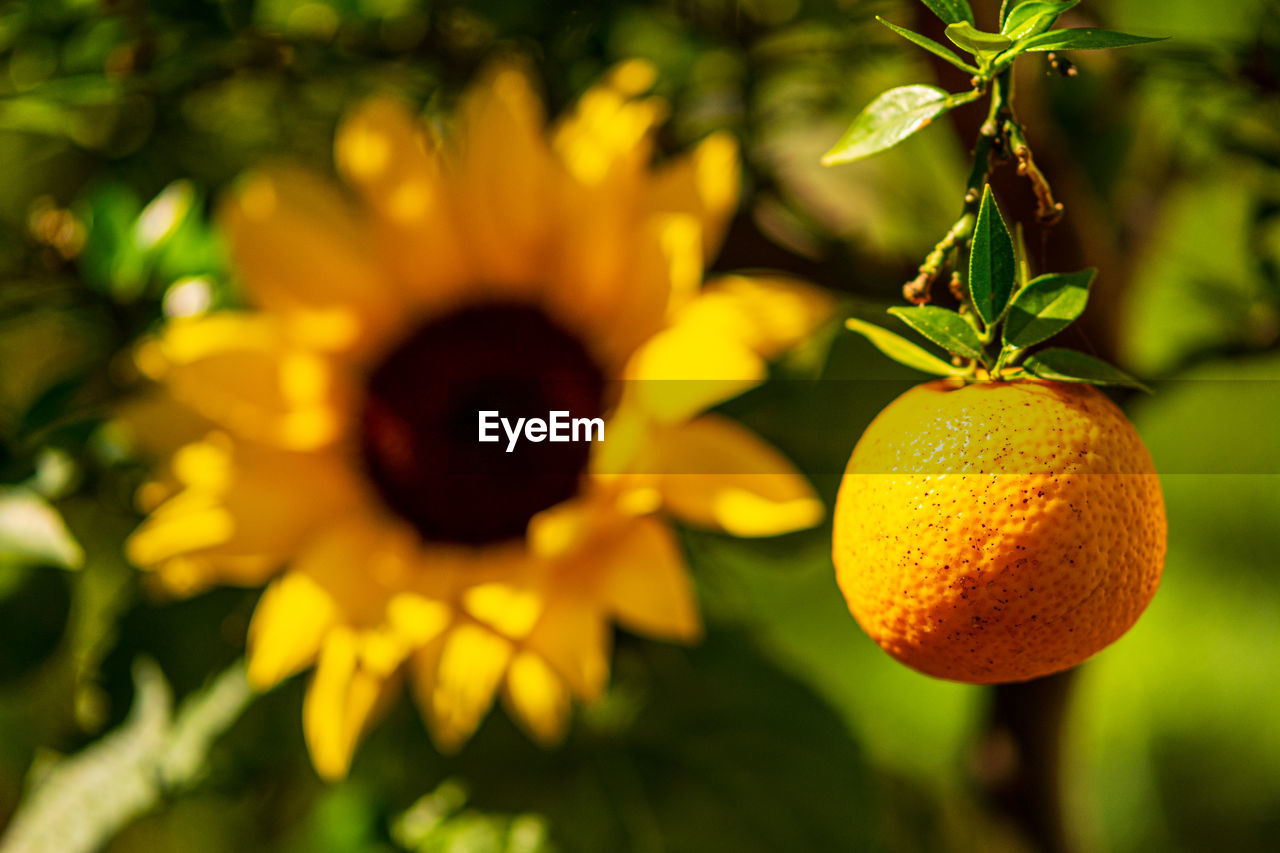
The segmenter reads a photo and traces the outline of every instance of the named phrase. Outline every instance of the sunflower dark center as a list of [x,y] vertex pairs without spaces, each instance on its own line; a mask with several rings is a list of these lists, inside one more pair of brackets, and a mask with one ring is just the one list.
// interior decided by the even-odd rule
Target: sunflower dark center
[[502,426],[496,426],[497,442],[479,442],[479,413],[496,412],[512,426],[521,418],[546,420],[551,412],[568,412],[571,418],[602,417],[604,383],[600,370],[578,340],[531,306],[489,305],[467,308],[425,323],[391,351],[370,374],[361,422],[361,450],[366,471],[387,505],[429,539],[478,544],[521,536],[531,516],[574,495],[590,451],[587,441],[536,442],[520,439],[508,452],[509,439]]

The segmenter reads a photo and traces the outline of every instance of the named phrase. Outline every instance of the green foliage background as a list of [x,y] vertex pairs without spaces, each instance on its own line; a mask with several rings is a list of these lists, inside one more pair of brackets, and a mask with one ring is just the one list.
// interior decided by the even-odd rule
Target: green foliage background
[[[877,320],[956,213],[967,151],[946,122],[875,160],[824,171],[817,161],[854,114],[883,87],[954,75],[873,22],[875,14],[927,27],[924,9],[888,0],[692,0],[645,2],[350,0],[36,0],[0,4],[0,828],[66,754],[105,760],[107,787],[158,786],[158,804],[107,841],[107,851],[260,851],[1020,850],[974,792],[974,746],[988,710],[989,691],[927,679],[894,663],[858,631],[833,585],[826,528],[760,543],[684,534],[711,629],[704,645],[688,650],[622,637],[609,696],[579,712],[569,743],[557,753],[537,750],[497,712],[458,758],[435,755],[407,699],[375,730],[343,784],[318,783],[301,744],[299,679],[255,701],[205,753],[202,738],[244,700],[216,676],[240,657],[254,591],[219,590],[185,602],[156,601],[120,554],[141,472],[104,420],[131,388],[121,354],[197,281],[217,305],[235,302],[235,282],[208,219],[211,200],[249,164],[285,156],[328,169],[333,128],[344,108],[366,93],[388,89],[442,112],[489,55],[513,49],[533,57],[554,111],[618,58],[650,57],[675,110],[661,143],[671,152],[720,127],[745,143],[747,193],[718,266],[786,268],[843,293],[855,314]],[[1031,59],[1018,98],[1038,155],[1067,205],[1069,224],[1043,239],[1043,253],[1074,253],[1101,269],[1081,340],[1157,386],[1153,398],[1122,397],[1163,472],[1172,536],[1164,586],[1132,633],[1082,668],[1069,714],[1066,777],[1070,831],[1084,850],[1280,849],[1280,526],[1280,5],[1271,0],[1093,0],[1072,12],[1071,22],[1174,37],[1124,54],[1079,54],[1080,76],[1066,80]],[[782,368],[780,378],[725,407],[789,452],[831,499],[841,466],[863,426],[912,376],[848,334],[817,342]],[[61,819],[88,823],[97,793]],[[188,710],[170,718],[170,691]]]

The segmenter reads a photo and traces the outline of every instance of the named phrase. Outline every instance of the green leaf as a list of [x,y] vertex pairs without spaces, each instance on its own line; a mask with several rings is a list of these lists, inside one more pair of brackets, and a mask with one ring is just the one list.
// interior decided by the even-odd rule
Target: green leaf
[[6,488],[0,488],[0,562],[10,562],[25,565],[49,565],[65,568],[80,568],[84,559],[84,551],[67,528],[60,514],[39,495],[25,488]]
[[1050,28],[1061,14],[1078,4],[1079,0],[1068,0],[1061,2],[1054,0],[1026,0],[1011,9],[1002,24],[1002,33],[1016,41],[1034,36],[1044,32]]
[[1026,371],[1041,379],[1108,386],[1122,386],[1134,388],[1151,393],[1151,389],[1135,378],[1104,361],[1074,350],[1052,348],[1035,354],[1027,358],[1023,365]]
[[1005,345],[1020,348],[1025,348],[1046,340],[1064,329],[1082,313],[1087,303],[1089,288],[1096,274],[1095,268],[1074,273],[1043,275],[1029,282],[1013,299],[1004,325],[1003,338]]
[[1147,37],[1111,31],[1086,28],[1074,28],[1049,31],[1033,37],[1019,44],[1020,49],[1026,51],[1087,50],[1118,48],[1161,41],[1168,37]]
[[1003,27],[1014,4],[1015,6],[1014,0],[1002,0],[999,16],[1000,24]]
[[927,85],[910,85],[892,89],[883,93],[863,110],[836,144],[821,158],[824,165],[847,163],[887,150],[925,127],[935,118],[955,105],[945,90]]
[[948,25],[963,22],[973,24],[975,20],[971,9],[967,0],[921,0],[938,18]]
[[106,183],[98,186],[76,203],[77,214],[87,225],[86,241],[78,261],[78,268],[90,287],[114,297],[117,301],[127,303],[136,300],[145,289],[150,273],[150,257],[135,241],[135,223],[142,207],[134,191],[124,184]]
[[986,355],[977,333],[971,325],[955,311],[934,306],[894,307],[889,309],[889,313],[899,318],[910,327],[939,346],[963,358],[976,360],[986,363]]
[[948,39],[962,48],[977,56],[995,55],[1013,45],[1013,40],[1004,35],[989,33],[977,29],[970,23],[962,22],[948,25],[944,32]]
[[969,268],[969,291],[976,311],[986,325],[990,326],[1000,317],[1012,292],[1015,275],[1015,264],[1012,240],[995,201],[990,186],[986,185],[974,231]]
[[898,335],[881,327],[851,317],[845,322],[846,328],[863,335],[880,351],[901,364],[931,374],[947,376],[960,374],[962,370],[946,362]]
[[876,16],[876,20],[897,34],[959,68],[971,74],[979,74],[979,69],[961,59],[943,45],[925,36],[893,24],[880,16]]

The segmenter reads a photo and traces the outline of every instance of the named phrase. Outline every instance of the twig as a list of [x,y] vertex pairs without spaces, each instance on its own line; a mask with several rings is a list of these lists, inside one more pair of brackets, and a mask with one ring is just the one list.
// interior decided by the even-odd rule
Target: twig
[[1043,226],[1052,226],[1061,220],[1065,211],[1063,205],[1055,200],[1052,189],[1046,177],[1036,165],[1031,149],[1024,136],[1022,127],[1015,121],[1009,119],[1006,123],[1006,132],[1018,163],[1017,172],[1030,180],[1037,200],[1037,221]]

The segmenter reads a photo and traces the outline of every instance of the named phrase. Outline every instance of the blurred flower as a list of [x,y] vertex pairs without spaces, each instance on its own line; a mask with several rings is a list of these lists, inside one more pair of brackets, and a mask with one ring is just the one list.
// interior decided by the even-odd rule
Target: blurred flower
[[[405,673],[438,747],[455,750],[469,737],[500,693],[512,716],[539,742],[553,744],[563,736],[572,695],[590,700],[606,685],[612,624],[667,641],[693,642],[701,631],[694,594],[666,515],[740,535],[770,535],[815,524],[822,510],[809,486],[776,451],[726,418],[702,412],[762,380],[767,360],[800,339],[828,314],[828,300],[800,283],[735,275],[702,285],[703,258],[717,246],[737,199],[737,156],[730,138],[713,135],[687,155],[652,169],[653,131],[665,114],[662,102],[642,96],[654,74],[644,63],[622,64],[547,135],[539,101],[519,68],[496,66],[465,96],[449,143],[441,143],[395,100],[371,99],[345,121],[336,140],[336,163],[354,199],[321,177],[287,167],[247,178],[225,205],[223,220],[252,310],[173,318],[138,350],[137,363],[164,391],[131,416],[143,442],[172,457],[166,471],[139,494],[149,515],[128,542],[128,554],[170,590],[187,594],[216,583],[267,585],[249,630],[249,678],[262,689],[315,664],[303,712],[306,739],[318,771],[329,779],[344,775],[359,737]],[[607,420],[604,443],[480,445],[476,430],[479,409],[523,414],[559,410]]]

